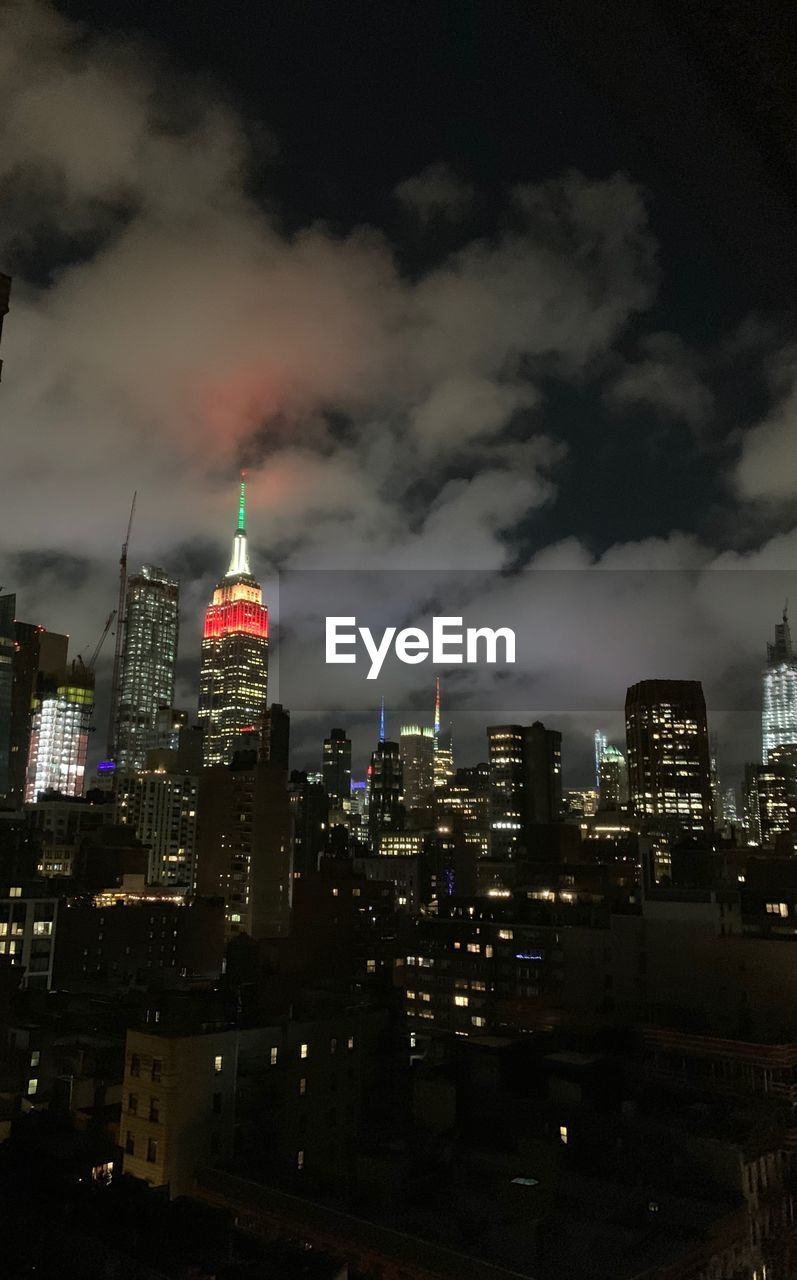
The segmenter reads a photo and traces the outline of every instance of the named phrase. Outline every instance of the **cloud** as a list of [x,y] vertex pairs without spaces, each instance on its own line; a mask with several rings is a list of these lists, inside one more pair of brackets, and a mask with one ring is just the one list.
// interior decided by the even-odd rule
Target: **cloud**
[[623,410],[632,410],[640,406],[652,410],[666,418],[679,419],[695,429],[709,422],[714,410],[714,395],[698,372],[695,358],[675,334],[657,333],[648,336],[642,343],[642,358],[625,366],[605,391],[606,398],[611,407]]
[[474,201],[475,193],[471,184],[458,175],[452,167],[443,163],[436,163],[428,166],[420,173],[404,180],[396,186],[394,194],[400,204],[415,214],[421,222],[426,223],[439,217],[452,222],[457,222],[470,211]]
[[784,502],[797,495],[797,346],[784,349],[770,371],[774,402],[765,418],[743,436],[741,452],[735,472],[736,489],[741,498],[750,501]]

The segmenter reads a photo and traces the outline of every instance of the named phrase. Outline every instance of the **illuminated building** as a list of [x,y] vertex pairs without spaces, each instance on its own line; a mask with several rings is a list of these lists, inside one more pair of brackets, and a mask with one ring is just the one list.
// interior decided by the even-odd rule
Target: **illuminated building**
[[120,775],[116,796],[117,821],[132,827],[139,839],[148,849],[148,883],[194,885],[198,776],[180,771],[179,753],[170,751],[159,751],[148,754],[148,767],[133,774]]
[[329,797],[331,808],[348,808],[351,800],[351,769],[352,745],[343,728],[333,728],[329,737],[324,739],[322,768],[323,784]]
[[77,659],[60,679],[54,692],[37,695],[34,701],[25,792],[25,802],[35,801],[42,792],[53,790],[67,796],[79,796],[83,794],[86,759],[94,705],[94,673]]
[[434,788],[444,787],[454,775],[453,750],[453,741],[450,727],[445,733],[441,728],[441,704],[440,683],[439,676],[436,680],[434,724]]
[[206,614],[203,634],[199,700],[199,720],[205,730],[204,758],[206,765],[227,764],[231,760],[236,739],[250,727],[261,728],[267,705],[268,659],[268,611],[262,600],[262,588],[252,575],[249,564],[245,523],[245,482],[242,478],[240,489],[239,515],[228,572],[216,587]]
[[54,897],[30,896],[24,893],[21,885],[10,887],[8,897],[0,898],[0,956],[8,956],[11,964],[24,970],[20,985],[24,988],[50,988],[52,982],[55,932],[60,903]]
[[403,825],[404,812],[401,800],[403,787],[402,782],[402,767],[398,743],[381,740],[372,755],[367,778],[367,812],[369,835],[372,845],[376,844],[379,834],[385,830],[399,830]]
[[763,847],[773,847],[778,835],[789,830],[794,811],[789,801],[786,771],[771,764],[767,765],[749,764],[745,766],[744,787],[745,813],[749,840]]
[[628,803],[629,791],[627,763],[621,751],[612,745],[604,744],[599,767],[599,808],[606,810],[618,810]]
[[702,687],[698,681],[648,680],[629,687],[625,705],[630,796],[633,814],[650,827],[663,826],[670,832],[710,833],[713,826],[710,757],[705,702]]
[[25,785],[35,698],[47,692],[54,692],[67,663],[68,636],[46,631],[42,626],[17,621],[14,625],[15,645],[11,715],[10,762],[9,796],[13,803],[21,805],[25,792]]
[[403,790],[404,803],[407,810],[417,810],[430,809],[430,799],[435,783],[435,747],[437,740],[433,729],[416,725],[405,725],[400,730],[399,748],[402,768]]
[[162,568],[144,564],[140,573],[130,578],[127,585],[123,643],[115,724],[115,759],[121,771],[143,769],[147,751],[159,745],[158,738],[163,729],[161,709],[170,707],[173,701],[178,637],[179,589],[177,582],[170,579]]
[[787,613],[784,608],[782,622],[775,626],[775,644],[767,644],[767,663],[763,674],[762,703],[762,759],[765,764],[769,762],[769,753],[776,745],[797,743],[797,659],[793,650]]
[[562,815],[561,735],[559,731],[546,729],[538,720],[532,726],[506,725],[489,727],[487,731],[490,789],[490,828],[492,857],[500,859],[513,859],[530,847],[532,826],[560,822]]

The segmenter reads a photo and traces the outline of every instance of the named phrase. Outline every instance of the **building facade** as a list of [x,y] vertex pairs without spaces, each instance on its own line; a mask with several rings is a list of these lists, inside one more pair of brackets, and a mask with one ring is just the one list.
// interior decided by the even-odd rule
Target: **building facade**
[[173,704],[178,638],[179,586],[161,567],[147,564],[127,582],[123,645],[115,723],[115,757],[119,770],[143,769],[147,751],[157,746],[162,726],[160,710]]
[[324,786],[332,808],[342,809],[350,804],[351,794],[351,774],[352,744],[343,728],[333,728],[329,737],[324,739],[322,769]]
[[781,621],[775,628],[775,642],[767,644],[767,660],[762,679],[762,762],[767,764],[770,750],[780,745],[797,743],[797,658],[793,649],[787,613],[785,609]]
[[262,600],[262,588],[250,571],[245,522],[245,480],[241,480],[239,516],[229,567],[225,576],[218,584],[206,613],[202,644],[199,702],[199,721],[205,731],[204,758],[206,765],[229,764],[236,741],[248,728],[261,728],[267,705],[268,675],[268,611]]
[[630,798],[634,815],[647,824],[663,826],[676,832],[707,835],[713,828],[711,765],[705,701],[700,681],[646,680],[628,688],[625,706]]
[[60,678],[55,691],[37,695],[34,701],[25,789],[25,802],[34,802],[42,792],[53,790],[67,796],[83,795],[87,752],[94,706],[94,673],[77,658]]

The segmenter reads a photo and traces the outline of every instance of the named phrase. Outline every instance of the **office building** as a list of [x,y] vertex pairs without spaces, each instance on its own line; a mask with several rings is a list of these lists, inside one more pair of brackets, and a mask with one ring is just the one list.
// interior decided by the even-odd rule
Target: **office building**
[[204,755],[206,765],[227,764],[231,761],[236,741],[247,729],[261,730],[267,706],[268,672],[268,609],[262,602],[262,588],[251,573],[248,554],[245,509],[245,482],[241,479],[238,524],[234,537],[231,559],[226,575],[218,584],[206,613],[202,645],[198,720],[205,730]]
[[147,751],[158,746],[165,727],[161,711],[173,704],[178,638],[179,586],[161,567],[144,564],[140,573],[130,578],[127,584],[118,698],[115,716],[115,759],[120,770],[135,770],[143,768]]
[[400,729],[399,746],[402,770],[404,805],[409,814],[414,811],[431,816],[431,802],[435,784],[435,747],[437,740],[433,729],[414,724],[404,726]]
[[333,728],[329,737],[324,739],[322,768],[323,784],[328,796],[331,808],[340,809],[348,808],[351,800],[351,772],[352,744],[343,728]]
[[381,831],[401,829],[404,821],[402,768],[399,746],[394,742],[381,740],[372,754],[367,780],[367,795],[366,799],[369,838],[374,848]]
[[781,623],[776,625],[774,643],[767,643],[767,660],[762,679],[762,762],[768,763],[770,750],[782,744],[797,744],[797,658],[793,649],[787,612],[784,608]]
[[628,688],[625,705],[630,799],[633,813],[649,827],[656,827],[675,833],[706,834],[713,830],[711,769],[705,700],[700,682],[676,680],[646,680]]
[[795,808],[789,797],[789,786],[786,772],[771,763],[767,765],[749,764],[745,765],[744,786],[745,815],[749,841],[766,848],[773,847],[779,835],[789,831],[794,822]]
[[600,810],[618,810],[628,803],[629,796],[628,771],[625,758],[619,749],[606,743],[603,749],[599,766],[598,796]]
[[79,796],[83,794],[88,743],[94,707],[94,672],[77,659],[61,675],[53,692],[38,694],[34,699],[25,792],[25,799],[28,803],[37,800],[41,793],[53,790],[67,796]]
[[488,727],[488,762],[490,789],[490,828],[492,857],[499,859],[512,859],[527,853],[534,843],[533,827],[560,822],[563,815],[561,760],[561,734],[538,721],[530,726],[510,725]]

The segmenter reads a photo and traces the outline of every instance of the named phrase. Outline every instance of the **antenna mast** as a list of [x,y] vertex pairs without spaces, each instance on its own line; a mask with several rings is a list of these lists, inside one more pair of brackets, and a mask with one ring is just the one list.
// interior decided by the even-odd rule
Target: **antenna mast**
[[121,549],[119,581],[119,597],[116,615],[117,621],[111,687],[111,699],[108,730],[107,759],[115,759],[116,747],[116,736],[122,655],[126,620],[126,603],[128,547],[130,539],[136,503],[137,490],[133,495],[125,539]]

